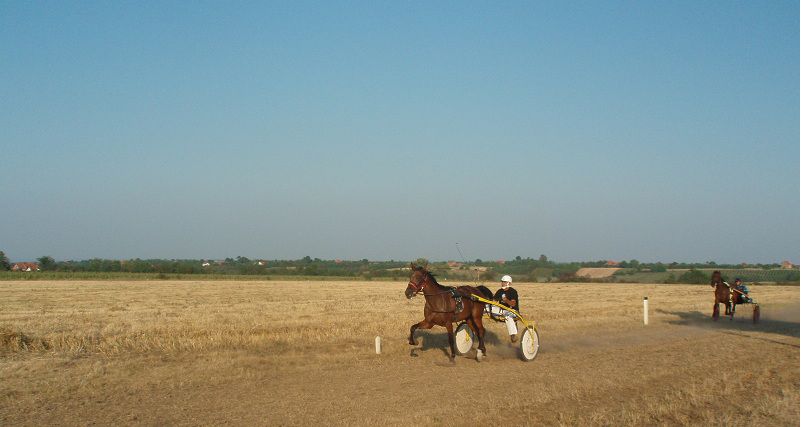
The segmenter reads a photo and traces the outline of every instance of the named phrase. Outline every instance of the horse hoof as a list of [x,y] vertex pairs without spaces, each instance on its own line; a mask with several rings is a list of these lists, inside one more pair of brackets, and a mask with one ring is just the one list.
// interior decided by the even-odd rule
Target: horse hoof
[[477,350],[476,356],[476,360],[479,362],[481,362],[484,357],[483,353],[481,350]]

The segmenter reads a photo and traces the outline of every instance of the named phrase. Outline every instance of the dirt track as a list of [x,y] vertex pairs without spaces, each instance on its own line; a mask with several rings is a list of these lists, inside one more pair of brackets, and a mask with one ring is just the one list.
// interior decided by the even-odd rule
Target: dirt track
[[[763,322],[755,326],[746,320],[751,309],[740,309],[741,319],[709,321],[711,290],[706,286],[519,284],[523,312],[539,322],[543,347],[535,362],[519,362],[501,324],[489,324],[488,360],[481,363],[460,357],[454,366],[448,363],[444,328],[423,332],[414,358],[405,339],[410,324],[420,318],[423,301],[402,298],[403,283],[231,283],[218,282],[86,283],[0,283],[0,378],[0,424],[225,424],[486,424],[506,417],[518,424],[658,424],[797,425],[799,420],[799,288],[757,286],[752,294],[763,303]],[[649,327],[642,326],[642,295],[649,295],[652,309]],[[372,350],[375,334],[384,337],[384,353],[377,357]]]

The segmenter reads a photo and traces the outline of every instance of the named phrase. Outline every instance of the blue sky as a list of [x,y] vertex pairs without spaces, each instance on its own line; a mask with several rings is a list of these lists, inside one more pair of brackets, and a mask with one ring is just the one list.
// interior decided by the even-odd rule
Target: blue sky
[[470,259],[546,255],[557,260],[614,259],[739,262],[799,261],[799,2],[443,2],[2,2],[0,6],[0,180],[5,185],[0,204],[0,248],[16,261],[48,254],[58,259],[155,257],[174,258],[219,258],[239,255],[268,258],[457,259],[456,241]]

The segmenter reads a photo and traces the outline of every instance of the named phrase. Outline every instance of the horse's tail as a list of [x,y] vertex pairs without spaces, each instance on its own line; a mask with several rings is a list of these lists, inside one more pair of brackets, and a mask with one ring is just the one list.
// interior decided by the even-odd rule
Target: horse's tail
[[489,290],[486,286],[480,285],[476,287],[483,293],[485,298],[488,299],[492,299],[493,295],[493,294],[490,289]]

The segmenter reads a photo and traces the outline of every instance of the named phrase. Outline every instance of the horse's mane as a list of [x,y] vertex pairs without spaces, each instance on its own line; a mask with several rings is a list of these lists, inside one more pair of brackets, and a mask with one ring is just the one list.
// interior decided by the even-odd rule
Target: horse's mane
[[438,286],[441,286],[436,279],[436,275],[429,271],[423,266],[417,266],[413,268],[416,271],[420,271],[427,275],[428,278],[431,279],[434,284]]

